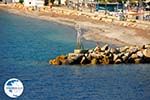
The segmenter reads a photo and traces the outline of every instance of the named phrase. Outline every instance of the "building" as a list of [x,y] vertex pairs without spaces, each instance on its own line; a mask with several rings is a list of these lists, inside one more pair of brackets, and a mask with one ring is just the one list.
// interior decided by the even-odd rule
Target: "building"
[[7,3],[16,3],[20,1],[18,0],[2,0],[2,2]]
[[45,0],[24,0],[24,6],[29,7],[43,7],[45,2],[43,1]]
[[119,11],[123,9],[123,4],[117,3],[109,3],[105,4],[103,3],[97,3],[96,6],[96,11],[102,10],[106,10],[111,12],[115,12]]
[[66,5],[66,0],[55,0],[54,4],[58,5],[56,4],[65,5]]

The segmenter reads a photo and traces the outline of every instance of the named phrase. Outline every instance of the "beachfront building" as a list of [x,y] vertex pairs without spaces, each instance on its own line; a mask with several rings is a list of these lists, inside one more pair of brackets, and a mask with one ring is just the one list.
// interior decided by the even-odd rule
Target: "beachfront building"
[[18,0],[2,0],[2,2],[7,3],[16,3],[20,1]]
[[82,11],[84,8],[84,10],[88,8],[91,8],[94,3],[94,0],[69,0],[65,1],[67,2],[68,9],[69,8],[77,9]]
[[43,7],[44,5],[44,0],[24,0],[24,6],[29,7]]
[[94,2],[94,0],[66,0],[66,2],[78,3],[82,4],[80,3],[85,4],[86,4]]
[[66,5],[66,0],[55,0],[54,4],[59,5]]
[[123,9],[123,4],[119,3],[106,3],[108,4],[102,3],[97,3],[96,6],[96,11],[102,10],[106,10],[112,12],[116,12]]

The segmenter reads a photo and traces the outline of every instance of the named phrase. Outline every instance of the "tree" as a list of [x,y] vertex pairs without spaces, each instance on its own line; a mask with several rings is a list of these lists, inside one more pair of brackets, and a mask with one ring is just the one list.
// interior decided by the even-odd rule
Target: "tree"
[[53,5],[55,1],[56,0],[50,0],[50,1],[52,4]]
[[23,4],[24,0],[19,0],[19,3]]
[[49,0],[44,0],[44,5],[47,6],[48,6],[49,2]]

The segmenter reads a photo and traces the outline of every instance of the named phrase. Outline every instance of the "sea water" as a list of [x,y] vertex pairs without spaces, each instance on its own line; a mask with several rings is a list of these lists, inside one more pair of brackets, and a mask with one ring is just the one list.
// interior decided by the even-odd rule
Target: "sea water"
[[[52,22],[44,21],[36,19],[20,16],[14,15],[0,10],[0,100],[7,100],[12,99],[6,95],[4,91],[4,84],[7,80],[11,78],[15,78],[19,79],[23,82],[24,88],[23,94],[16,99],[21,100],[150,100],[150,64],[140,64],[136,65],[132,64],[106,65],[84,66],[75,65],[71,66],[55,66],[47,64],[49,60],[57,56],[62,54],[66,54],[73,51],[76,46],[76,32],[73,27],[71,27]],[[95,47],[94,43],[86,41],[85,43],[85,47]]]

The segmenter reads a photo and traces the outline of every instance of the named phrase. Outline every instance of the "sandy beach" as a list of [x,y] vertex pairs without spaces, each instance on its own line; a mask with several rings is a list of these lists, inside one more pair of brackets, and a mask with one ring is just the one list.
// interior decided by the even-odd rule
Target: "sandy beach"
[[[86,40],[97,41],[95,42],[101,41],[105,43],[109,43],[119,45],[117,46],[128,45],[137,45],[150,44],[150,22],[147,22],[149,23],[145,25],[146,27],[145,29],[144,24],[138,24],[144,26],[140,28],[134,27],[135,23],[132,27],[114,23],[110,22],[107,22],[92,20],[89,18],[84,18],[83,16],[77,15],[78,16],[72,15],[67,15],[63,14],[55,13],[55,11],[57,8],[48,9],[47,12],[43,11],[33,11],[23,8],[17,9],[19,8],[10,5],[0,4],[0,9],[3,10],[7,11],[11,13],[19,15],[24,16],[41,19],[44,20],[48,21],[52,21],[57,22],[61,24],[72,26],[74,27],[77,24],[79,24],[81,28],[85,29],[86,30],[83,35],[83,36]],[[120,23],[124,23],[126,22],[122,22]],[[137,23],[136,25],[138,25]]]

